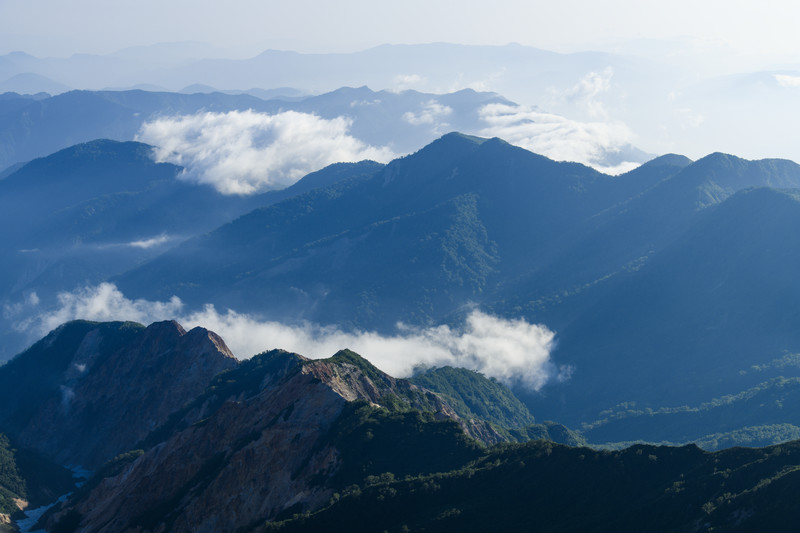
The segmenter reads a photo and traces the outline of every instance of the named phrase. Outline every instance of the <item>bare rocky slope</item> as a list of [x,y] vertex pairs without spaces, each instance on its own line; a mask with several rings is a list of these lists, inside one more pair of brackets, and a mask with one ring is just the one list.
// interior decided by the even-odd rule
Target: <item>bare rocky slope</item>
[[[329,502],[337,486],[383,472],[381,465],[401,453],[411,454],[403,466],[412,474],[442,470],[473,457],[481,447],[463,432],[496,442],[500,437],[486,424],[474,421],[466,424],[435,394],[384,374],[352,351],[342,351],[329,359],[312,361],[296,354],[277,350],[259,355],[216,378],[206,392],[174,416],[158,434],[171,435],[141,453],[129,454],[109,477],[95,479],[46,522],[47,530],[203,532],[245,530],[287,514],[317,509]],[[424,452],[446,442],[449,452],[440,457]]]

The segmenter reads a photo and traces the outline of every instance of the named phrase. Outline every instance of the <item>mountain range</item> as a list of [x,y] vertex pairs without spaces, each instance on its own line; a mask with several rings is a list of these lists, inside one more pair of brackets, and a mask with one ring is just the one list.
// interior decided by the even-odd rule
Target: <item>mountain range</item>
[[[736,429],[728,423],[702,424],[699,417],[676,414],[655,434],[611,430],[627,423],[610,421],[644,412],[694,412],[704,405],[742,394],[746,410],[759,409],[746,391],[769,386],[770,379],[792,378],[792,354],[797,351],[795,285],[790,269],[796,256],[790,231],[799,206],[793,188],[800,187],[800,167],[786,160],[749,161],[717,153],[695,162],[667,155],[624,175],[612,178],[580,165],[554,162],[494,139],[485,140],[449,134],[411,156],[394,161],[371,176],[352,179],[250,213],[206,235],[188,241],[113,280],[127,296],[162,301],[176,295],[193,307],[209,303],[274,320],[301,320],[392,333],[396,323],[427,325],[445,322],[456,325],[475,304],[500,316],[541,323],[557,332],[558,344],[551,357],[556,364],[572,369],[570,380],[550,383],[535,393],[520,391],[528,405],[547,418],[585,429],[599,441],[642,439],[684,442]],[[776,397],[774,423],[796,424],[794,416]]]
[[800,464],[800,288],[795,270],[800,258],[800,165],[786,159],[745,159],[757,154],[799,154],[793,143],[800,72],[796,65],[771,65],[755,72],[733,72],[744,65],[688,65],[676,47],[643,40],[623,53],[557,53],[524,46],[385,45],[353,53],[302,53],[274,50],[239,59],[197,42],[129,48],[114,54],[39,59],[20,51],[0,56],[0,476],[0,532],[431,531],[794,531],[800,515],[795,500]]
[[[732,65],[715,61],[701,61],[692,43],[666,43],[643,39],[613,53],[590,51],[564,54],[515,44],[500,46],[473,46],[444,43],[384,45],[350,53],[303,53],[270,49],[249,57],[233,57],[197,43],[170,43],[129,49],[106,55],[77,54],[70,57],[39,58],[19,51],[0,56],[0,91],[34,94],[43,91],[58,95],[67,88],[82,90],[213,91],[236,93],[271,98],[277,94],[286,97],[325,93],[344,86],[367,85],[377,90],[401,91],[409,89],[427,93],[448,93],[465,88],[499,93],[527,108],[534,107],[576,121],[564,126],[596,139],[622,133],[629,141],[650,153],[681,152],[694,158],[717,149],[751,158],[782,154],[795,160],[800,159],[791,139],[797,114],[797,81],[800,77],[797,64],[773,64],[756,66],[739,61]],[[538,117],[545,129],[558,127],[542,116]],[[458,124],[437,133],[455,129],[471,133]],[[748,130],[761,131],[757,136],[741,135]],[[418,139],[415,149],[432,139]]]
[[[25,324],[58,303],[57,292],[110,280],[130,299],[168,303],[176,295],[188,310],[210,305],[289,325],[310,323],[395,336],[397,322],[419,328],[445,324],[457,329],[474,307],[497,316],[543,325],[557,333],[550,360],[562,373],[535,391],[516,388],[517,395],[540,417],[579,430],[589,442],[704,442],[711,448],[733,444],[764,445],[793,438],[800,427],[796,411],[790,408],[797,380],[796,287],[791,267],[797,255],[790,232],[796,214],[800,167],[785,160],[751,161],[716,153],[694,162],[678,155],[665,155],[616,178],[575,163],[558,163],[498,140],[448,134],[417,152],[386,165],[366,163],[333,166],[303,179],[287,190],[246,197],[222,196],[212,189],[178,180],[179,166],[152,163],[146,145],[102,141],[78,146],[31,163],[0,180],[9,226],[16,217],[27,231],[7,233],[6,342],[7,347],[21,346]],[[35,210],[19,209],[43,187],[64,186],[64,192]],[[120,209],[114,199],[124,198],[128,208]],[[155,239],[150,247],[129,245]]]
[[[41,503],[71,484],[54,459],[92,461],[97,470],[41,516],[36,526],[51,531],[238,531],[511,530],[534,527],[543,531],[725,531],[788,530],[797,518],[797,509],[790,495],[797,481],[798,442],[758,449],[738,448],[711,453],[691,445],[680,447],[639,445],[612,452],[542,440],[486,446],[503,440],[497,426],[482,415],[462,418],[448,402],[460,395],[475,413],[515,404],[513,394],[478,374],[445,368],[423,380],[449,392],[443,394],[384,374],[353,351],[343,350],[326,359],[312,360],[281,350],[269,350],[241,363],[231,357],[221,337],[201,328],[186,331],[173,321],[144,325],[77,321],[61,326],[0,370],[5,397],[25,397],[30,401],[4,403],[0,426],[10,437],[0,436],[0,501],[4,530],[12,531],[29,492],[33,501]],[[516,407],[512,424],[532,422],[531,415]],[[34,448],[19,446],[22,438]]]
[[[800,438],[798,353],[795,218],[800,218],[800,165],[784,160],[750,161],[717,152],[696,161],[670,153],[615,177],[576,163],[557,162],[501,141],[453,133],[386,165],[369,161],[331,165],[282,190],[247,196],[228,195],[183,179],[181,166],[153,162],[152,147],[141,143],[99,140],[77,145],[12,169],[0,181],[3,227],[6,345],[40,314],[60,306],[70,288],[110,282],[139,306],[163,306],[177,296],[188,311],[212,304],[258,321],[317,325],[387,337],[411,330],[458,332],[474,309],[501,319],[545,326],[556,333],[544,379],[534,387],[510,379],[511,388],[464,368],[417,368],[409,380],[390,377],[345,346],[329,359],[313,360],[270,345],[250,359],[238,361],[220,336],[200,327],[186,331],[175,322],[68,322],[0,367],[0,460],[4,465],[0,503],[5,516],[21,517],[15,509],[50,502],[73,482],[65,465],[95,469],[94,477],[40,520],[49,531],[213,530],[221,524],[292,531],[327,529],[357,513],[365,530],[486,528],[475,514],[487,504],[503,510],[507,529],[532,520],[519,499],[542,500],[535,510],[546,530],[620,530],[753,529],[766,522],[780,527],[794,516],[780,494],[793,486],[795,443],[773,445]],[[597,501],[585,520],[569,520],[577,478],[607,480],[591,483],[581,501]],[[470,505],[469,491],[485,491],[493,497]],[[743,445],[772,447],[706,452],[687,442],[713,450]],[[638,514],[621,513],[636,493]],[[530,475],[553,487],[544,497]]]
[[[103,138],[121,141],[134,141],[144,123],[165,117],[252,110],[259,113],[274,114],[291,110],[330,119],[344,116],[351,120],[350,134],[368,144],[376,146],[387,146],[397,153],[410,152],[440,136],[443,122],[450,129],[475,132],[488,126],[478,114],[482,107],[492,103],[511,104],[508,100],[495,93],[466,90],[445,94],[435,94],[412,91],[399,92],[373,91],[364,86],[357,88],[344,87],[318,96],[260,98],[252,95],[196,92],[191,94],[137,90],[117,91],[71,91],[53,96],[40,94],[30,95],[7,93],[0,95],[0,140],[0,169],[41,157],[76,144]],[[443,117],[424,116],[431,105],[443,113]]]
[[[439,394],[384,374],[355,353],[345,350],[326,360],[315,361],[281,350],[272,350],[239,363],[218,335],[199,327],[186,332],[177,322],[159,322],[146,327],[132,322],[99,323],[76,321],[62,325],[0,369],[3,408],[0,417],[6,461],[13,473],[19,458],[38,457],[41,464],[82,465],[99,473],[77,493],[89,497],[89,528],[119,531],[140,525],[148,530],[163,522],[170,530],[197,530],[226,524],[224,528],[252,526],[252,520],[274,517],[288,507],[317,507],[333,494],[327,485],[318,486],[320,477],[329,475],[338,483],[357,482],[397,458],[381,448],[400,431],[405,433],[408,472],[431,472],[450,467],[481,448],[471,437],[490,444],[510,439],[508,429],[546,432],[507,389],[480,376],[453,369],[438,378],[439,384],[451,382],[449,398],[468,397],[478,391],[484,401],[468,403],[476,411],[483,405],[511,405],[519,414],[503,418],[475,416],[461,399],[458,413]],[[143,461],[159,463],[124,475],[133,486],[121,487],[122,501],[115,496],[106,479]],[[2,477],[2,484],[13,494],[37,478],[24,472]],[[419,453],[419,445],[435,448],[439,443],[457,447],[437,457]],[[65,486],[55,465],[47,467],[56,472],[45,477],[51,493]],[[365,454],[346,444],[364,439],[364,432],[379,432],[374,442],[363,442]],[[152,467],[166,476],[157,483],[152,477]],[[258,479],[242,482],[258,470]],[[198,514],[196,505],[207,508]]]
[[382,167],[379,163],[337,164],[307,176],[288,188],[249,196],[222,195],[210,186],[194,184],[180,178],[181,167],[166,163],[153,163],[152,147],[141,143],[98,140],[70,147],[21,166],[0,180],[1,251],[6,259],[0,267],[0,299],[4,301],[6,321],[0,331],[4,342],[0,357],[7,360],[32,340],[13,326],[27,319],[25,302],[53,302],[59,292],[98,283],[117,273],[127,270],[188,238],[208,231],[253,209],[350,177],[372,172]]

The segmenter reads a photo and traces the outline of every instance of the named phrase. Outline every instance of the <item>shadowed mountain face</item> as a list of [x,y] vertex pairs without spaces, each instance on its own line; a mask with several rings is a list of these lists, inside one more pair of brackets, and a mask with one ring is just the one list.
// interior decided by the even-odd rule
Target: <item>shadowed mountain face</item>
[[[269,208],[259,209],[230,224],[170,252],[155,261],[117,279],[125,292],[155,298],[177,294],[193,304],[211,301],[238,309],[266,313],[279,309],[282,317],[297,315],[324,323],[337,322],[373,328],[391,327],[398,319],[418,323],[440,319],[470,300],[481,302],[503,282],[542,264],[563,245],[560,240],[601,209],[620,200],[620,191],[602,188],[614,179],[577,164],[556,163],[494,139],[487,141],[454,134],[446,136],[408,158],[399,159],[369,178],[353,180]],[[638,181],[626,188],[636,190]],[[268,307],[255,303],[274,302]]]
[[46,307],[54,302],[56,293],[98,283],[159,254],[183,240],[208,231],[253,209],[344,179],[377,171],[382,165],[372,162],[335,164],[305,177],[287,189],[247,197],[223,195],[209,186],[193,184],[180,179],[181,168],[174,165],[154,163],[151,156],[152,147],[141,143],[98,140],[68,148],[22,166],[0,181],[0,252],[5,259],[0,266],[0,300],[5,310],[0,321],[1,359],[7,359],[31,341],[12,327],[41,309],[28,309],[16,314],[14,307],[32,298]]
[[199,327],[187,332],[175,322],[156,323],[146,328],[134,323],[112,323],[70,322],[59,328],[0,369],[0,397],[3,407],[0,413],[0,427],[21,446],[32,449],[62,464],[96,468],[116,455],[128,450],[166,420],[172,412],[201,393],[216,374],[237,364],[220,337]]
[[[552,363],[573,369],[571,378],[524,397],[539,418],[584,427],[590,440],[653,440],[727,442],[730,430],[760,435],[752,444],[784,440],[800,430],[794,411],[781,408],[791,396],[798,346],[792,265],[796,257],[791,230],[798,204],[789,188],[800,187],[798,166],[785,160],[748,161],[718,153],[693,163],[677,155],[663,156],[623,176],[610,177],[578,164],[558,163],[497,140],[449,134],[414,154],[383,166],[373,163],[335,165],[308,176],[289,189],[246,199],[223,199],[212,190],[175,180],[176,166],[153,164],[143,144],[99,142],[83,145],[23,167],[0,182],[9,199],[35,195],[37,182],[60,187],[63,193],[43,201],[42,210],[24,211],[8,199],[8,212],[29,221],[32,229],[8,233],[7,290],[18,299],[112,278],[127,297],[166,301],[176,294],[190,310],[209,303],[286,323],[300,320],[392,333],[398,320],[413,326],[459,322],[474,305],[496,315],[541,323],[558,332]],[[156,228],[186,228],[195,235],[233,210],[244,210],[250,201],[262,206],[214,230],[171,247],[174,242],[141,249],[131,244]],[[748,422],[709,420],[732,402]],[[50,169],[73,167],[66,187]],[[768,395],[774,407],[767,416],[756,398]],[[78,197],[96,189],[105,194],[75,204]],[[652,414],[672,421],[656,424],[644,421]],[[138,267],[113,278],[113,274],[144,260]],[[109,241],[129,245],[109,248]],[[13,320],[13,305],[4,312]]]
[[[151,155],[152,147],[141,143],[98,140],[69,148],[27,164],[0,181],[0,222],[3,228],[1,245],[10,261],[5,266],[3,291],[20,293],[26,289],[40,290],[52,286],[63,289],[82,282],[94,282],[154,255],[169,245],[210,230],[254,208],[361,173],[373,172],[382,166],[376,163],[340,164],[310,175],[286,190],[245,197],[220,194],[211,187],[189,183],[179,179],[180,167],[164,163],[154,163]],[[47,265],[61,272],[82,268],[86,270],[83,279],[78,275],[62,274],[61,279],[47,280]],[[37,273],[22,269],[13,262],[27,260],[36,263]],[[65,268],[71,258],[75,264]]]
[[[620,177],[609,177],[577,164],[557,163],[494,139],[485,140],[451,134],[410,156],[395,161],[373,175],[349,181],[249,213],[233,223],[184,244],[116,279],[125,295],[165,300],[175,294],[195,306],[208,302],[282,321],[301,319],[390,332],[398,320],[415,325],[458,321],[465,306],[476,304],[496,314],[543,323],[558,333],[553,362],[573,368],[572,378],[525,397],[537,416],[598,429],[629,409],[691,408],[756,387],[769,379],[792,376],[771,363],[799,348],[793,300],[796,284],[790,271],[795,255],[791,227],[799,206],[793,193],[773,189],[800,187],[800,167],[785,160],[748,161],[717,153],[694,163],[678,156],[665,156]],[[702,425],[690,416],[676,423],[668,437],[679,441],[731,430],[735,424]],[[795,423],[795,416],[785,411],[773,423]],[[622,440],[622,436],[596,430],[603,440]],[[751,372],[753,364],[772,370]]]

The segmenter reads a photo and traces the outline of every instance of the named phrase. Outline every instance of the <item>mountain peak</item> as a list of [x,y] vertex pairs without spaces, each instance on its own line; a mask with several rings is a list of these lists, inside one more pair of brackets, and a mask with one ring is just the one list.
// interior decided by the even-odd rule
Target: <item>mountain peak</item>
[[186,335],[186,331],[177,321],[173,320],[167,320],[163,321],[155,322],[146,327],[146,331],[152,334],[155,334],[159,332],[169,333],[175,331],[181,336]]
[[670,166],[683,168],[693,163],[693,161],[687,157],[679,154],[670,153],[654,158],[640,166],[644,167]]
[[62,326],[0,369],[0,403],[17,406],[0,414],[0,424],[23,445],[36,449],[47,457],[66,464],[78,464],[94,468],[130,447],[167,419],[171,413],[200,394],[216,374],[236,366],[236,361],[220,337],[202,328],[196,328],[187,333],[176,321],[157,322],[147,327],[131,322],[96,323],[85,321],[73,321]]

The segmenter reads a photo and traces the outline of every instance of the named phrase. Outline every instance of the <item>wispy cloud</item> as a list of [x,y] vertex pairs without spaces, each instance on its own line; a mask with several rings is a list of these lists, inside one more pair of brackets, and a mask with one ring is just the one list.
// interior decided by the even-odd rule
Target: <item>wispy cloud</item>
[[24,297],[21,301],[11,302],[6,301],[3,305],[3,319],[12,320],[19,316],[36,309],[36,308],[40,303],[40,299],[36,292],[31,292]]
[[58,309],[40,315],[19,325],[41,336],[66,321],[79,318],[94,320],[131,320],[146,323],[158,320],[176,319],[186,327],[202,326],[220,334],[235,354],[242,359],[272,348],[282,348],[314,358],[328,357],[340,349],[349,348],[361,354],[387,373],[399,377],[410,376],[416,368],[447,365],[469,368],[511,384],[518,384],[536,391],[550,379],[562,377],[566,374],[549,359],[556,335],[543,325],[532,324],[520,319],[502,319],[474,309],[460,327],[443,326],[423,328],[399,324],[396,335],[386,335],[365,331],[344,331],[336,327],[310,324],[292,325],[262,320],[230,310],[220,313],[210,304],[200,311],[185,312],[181,301],[176,296],[166,302],[127,299],[113,284],[105,283],[60,295]]
[[[118,320],[128,320],[147,323],[180,315],[183,305],[181,300],[174,296],[168,302],[156,302],[139,299],[133,300],[126,298],[116,286],[110,283],[101,283],[100,285],[82,288],[71,292],[62,292],[57,295],[58,304],[57,308],[17,322],[16,330],[25,331],[41,336],[67,321],[81,319],[101,321]],[[36,304],[40,303],[37,297]]]
[[449,126],[444,120],[454,112],[451,107],[441,104],[435,100],[430,100],[422,105],[420,110],[416,112],[412,111],[408,111],[402,115],[402,119],[406,122],[414,126],[429,125],[436,125],[435,131],[442,132],[448,130]]
[[585,76],[575,85],[564,93],[564,97],[567,102],[584,108],[590,117],[595,118],[607,118],[607,113],[602,103],[598,100],[598,96],[608,91],[611,87],[611,80],[614,73],[612,67],[607,67],[601,72],[590,72]]
[[147,249],[154,247],[159,246],[168,242],[172,240],[167,234],[162,234],[157,236],[147,239],[138,240],[127,243],[127,246],[138,248]]
[[792,75],[779,74],[775,74],[774,77],[780,86],[788,88],[800,88],[800,76]]
[[597,170],[611,174],[619,174],[639,166],[640,162],[634,161],[624,161],[620,163],[609,163],[610,159],[618,159],[617,155],[629,147],[633,136],[632,131],[622,122],[579,122],[557,115],[543,112],[534,107],[496,103],[484,105],[479,111],[479,116],[486,125],[478,134],[489,137],[499,137],[513,144],[556,160],[578,162],[591,166]]
[[386,163],[396,155],[387,148],[372,147],[349,135],[350,119],[343,117],[325,119],[312,114],[288,111],[270,115],[249,110],[223,113],[204,113],[183,116],[163,117],[143,124],[137,136],[137,140],[156,146],[154,154],[157,161],[173,163],[185,167],[182,178],[211,185],[224,194],[248,194],[289,186],[305,175],[333,163],[371,159]]

